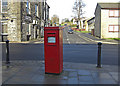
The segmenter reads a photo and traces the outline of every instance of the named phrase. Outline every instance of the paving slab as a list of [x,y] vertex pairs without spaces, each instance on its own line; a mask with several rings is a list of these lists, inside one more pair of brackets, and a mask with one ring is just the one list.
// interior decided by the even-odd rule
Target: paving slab
[[74,63],[64,62],[63,72],[59,75],[47,74],[45,74],[45,68],[44,61],[12,61],[8,68],[4,61],[3,63],[3,68],[2,66],[3,72],[2,70],[3,80],[3,84],[117,84],[118,82],[118,76],[117,67],[112,70],[111,68],[111,70],[108,68],[114,67],[116,66],[110,66],[110,67],[106,65],[102,68],[99,69],[93,64],[94,65],[90,64],[78,63]]

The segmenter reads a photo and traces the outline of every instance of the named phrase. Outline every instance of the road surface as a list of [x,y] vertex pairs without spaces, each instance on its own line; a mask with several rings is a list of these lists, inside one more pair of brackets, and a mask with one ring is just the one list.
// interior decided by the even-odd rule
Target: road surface
[[[63,31],[63,39],[64,43],[63,48],[63,58],[64,62],[68,62],[81,63],[96,64],[97,60],[97,53],[98,49],[97,42],[94,41],[101,41],[101,40],[101,39],[96,38],[87,33],[74,32],[74,34],[68,34],[67,32],[69,28],[70,27],[65,27]],[[28,44],[20,43],[10,43],[10,60],[12,61],[19,60],[23,61],[30,60],[36,60],[36,61],[40,60],[44,60],[44,44],[40,44],[39,42],[35,43],[26,43]],[[102,64],[105,65],[117,65],[118,63],[118,45],[116,44],[103,44],[102,47]],[[6,57],[5,50],[5,44],[3,44],[2,53],[3,51],[3,55],[2,57],[4,62]],[[104,41],[106,40],[102,40],[103,42]],[[92,41],[90,40],[91,38],[92,40]]]

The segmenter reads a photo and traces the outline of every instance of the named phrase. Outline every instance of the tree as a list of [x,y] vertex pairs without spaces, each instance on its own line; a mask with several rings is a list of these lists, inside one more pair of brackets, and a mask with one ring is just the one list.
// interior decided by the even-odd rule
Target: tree
[[72,17],[71,22],[73,22],[73,18]]
[[59,24],[59,17],[57,15],[53,15],[53,17],[51,19],[52,24],[56,24],[54,25]]
[[66,19],[65,22],[70,22],[69,19]]
[[75,15],[75,18],[77,18],[77,24],[78,24],[80,29],[83,29],[81,27],[81,23],[82,15],[84,14],[83,9],[85,6],[85,5],[82,0],[76,0],[73,7],[73,11]]
[[71,21],[67,18],[63,18],[65,19],[62,19],[62,23],[69,22]]

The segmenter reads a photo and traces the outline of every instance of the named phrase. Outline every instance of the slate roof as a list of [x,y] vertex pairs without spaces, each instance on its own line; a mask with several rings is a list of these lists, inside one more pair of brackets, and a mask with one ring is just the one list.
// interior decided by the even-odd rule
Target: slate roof
[[102,8],[120,8],[120,3],[98,3],[98,5]]

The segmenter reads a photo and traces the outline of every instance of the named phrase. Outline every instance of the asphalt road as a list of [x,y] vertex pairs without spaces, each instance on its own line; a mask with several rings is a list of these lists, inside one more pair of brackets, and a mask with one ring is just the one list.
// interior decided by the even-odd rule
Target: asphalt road
[[[64,41],[63,50],[63,55],[64,53],[63,58],[64,62],[68,62],[81,63],[96,64],[97,60],[97,54],[98,48],[96,47],[98,47],[96,42],[88,40],[89,39],[83,38],[83,36],[90,37],[92,39],[97,40],[101,40],[91,36],[90,34],[86,34],[74,32],[74,34],[68,34],[67,32],[69,28],[70,27],[66,27],[63,31],[63,38],[64,36],[63,41]],[[10,59],[11,61],[18,60],[22,60],[20,61],[27,60],[44,60],[44,44],[34,43],[27,44],[17,43],[11,43],[10,46]],[[118,63],[118,45],[112,44],[103,44],[102,47],[102,64],[105,65],[117,65]],[[3,52],[2,55],[3,60],[5,61],[6,56],[5,53],[5,44],[3,44],[2,51]]]
[[[70,62],[85,63],[95,64],[97,63],[97,59],[98,47],[97,42],[94,42],[97,41],[107,41],[102,39],[96,38],[92,36],[88,33],[73,32],[75,33],[73,34],[68,34],[68,29],[71,29],[68,27],[66,27],[63,32],[63,34],[64,40],[63,38],[64,44],[63,50],[64,52],[64,61]],[[105,65],[117,65],[118,63],[118,45],[114,44],[103,44],[102,47],[102,64]],[[96,40],[94,41],[92,41],[87,38],[93,39],[91,40]],[[108,39],[107,42],[110,42]]]
[[81,37],[80,38],[81,34],[80,34],[76,32],[75,32],[72,34],[68,34],[68,29],[70,29],[70,27],[65,27],[63,31],[63,38],[64,36],[63,40],[64,44],[87,44],[85,43],[89,44],[93,43],[92,44],[96,42],[87,41],[86,39],[85,39]]

